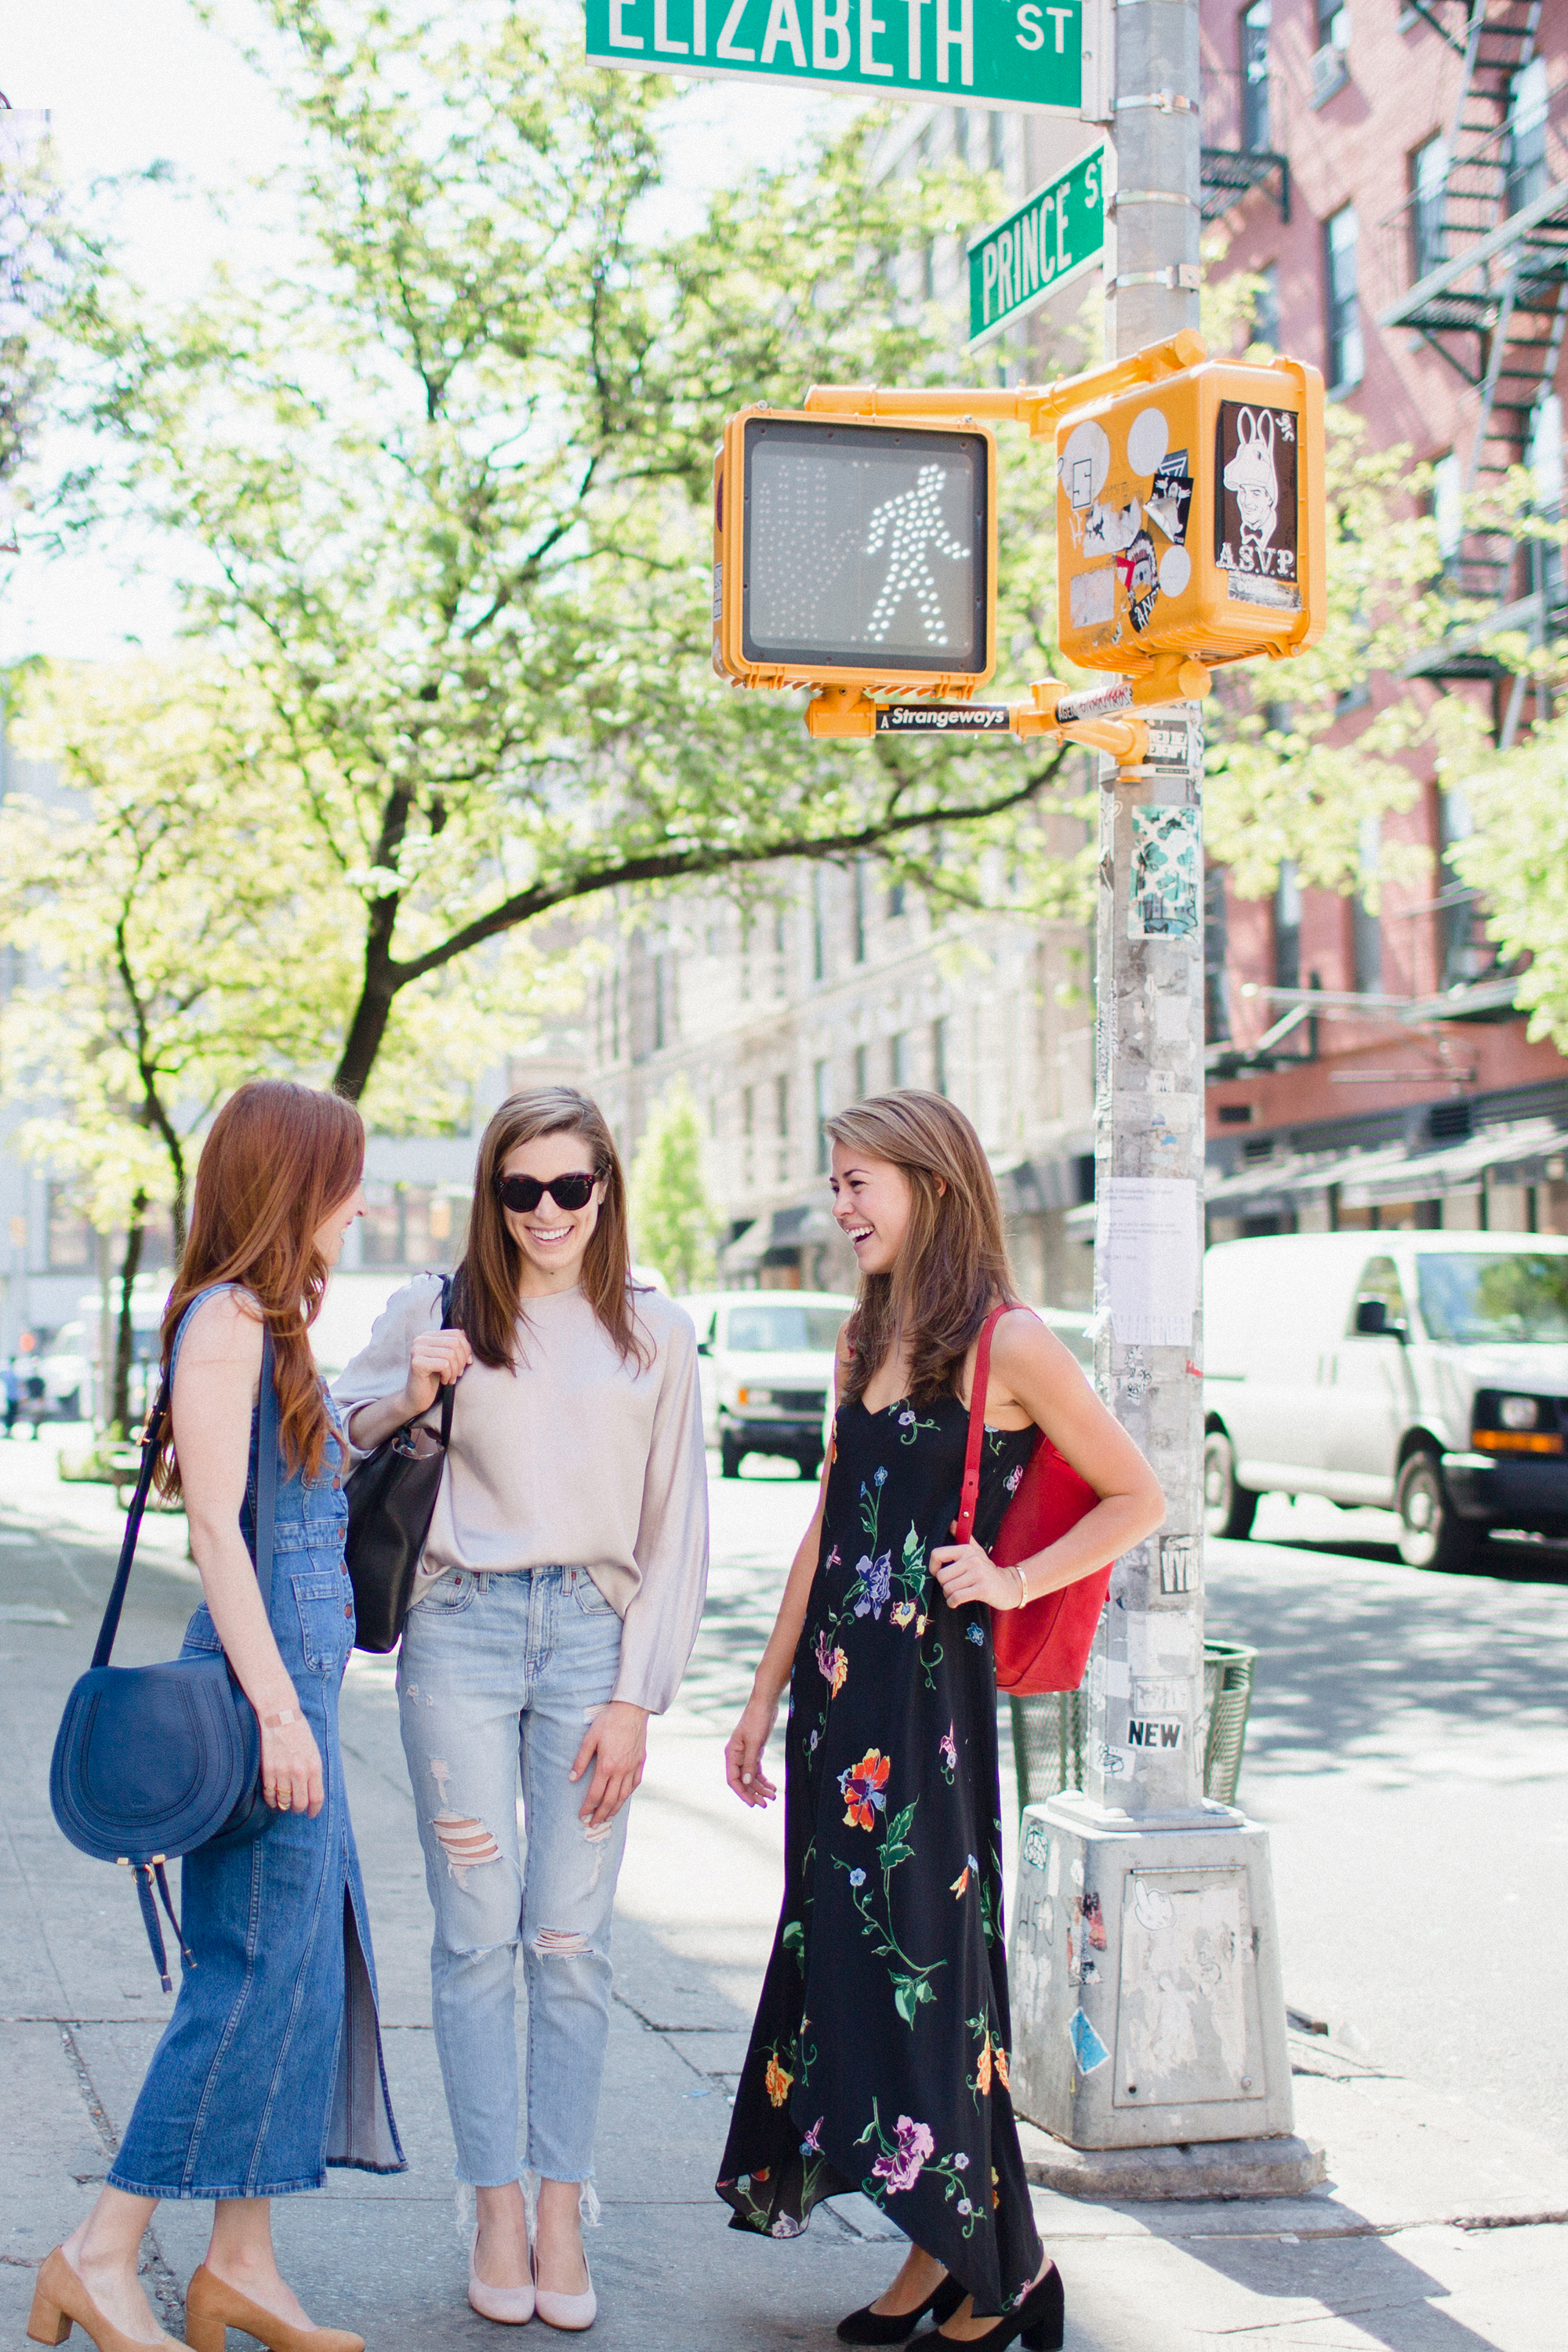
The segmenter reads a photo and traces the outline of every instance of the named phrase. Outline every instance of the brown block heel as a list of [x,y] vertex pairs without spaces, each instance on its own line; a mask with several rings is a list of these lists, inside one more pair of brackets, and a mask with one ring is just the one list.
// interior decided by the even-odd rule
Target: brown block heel
[[365,2352],[364,2338],[349,2331],[324,2327],[300,2328],[279,2318],[216,2276],[204,2263],[193,2276],[186,2295],[185,2341],[194,2352],[226,2352],[225,2332],[227,2326],[245,2331],[273,2352]]
[[36,2287],[26,2333],[31,2341],[48,2346],[58,2346],[66,2342],[72,2331],[73,2319],[49,2300],[41,2284]]
[[101,2352],[179,2352],[174,2340],[163,2335],[157,2347],[143,2346],[122,2333],[99,2309],[84,2284],[66,2260],[62,2249],[57,2248],[48,2255],[39,2271],[27,2330],[29,2340],[54,2347],[65,2343],[76,2323]]

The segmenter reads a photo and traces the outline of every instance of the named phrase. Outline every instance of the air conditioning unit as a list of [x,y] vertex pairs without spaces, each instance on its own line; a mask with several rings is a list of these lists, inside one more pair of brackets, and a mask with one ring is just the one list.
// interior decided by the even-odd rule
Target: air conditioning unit
[[1310,102],[1314,108],[1320,106],[1334,94],[1349,79],[1345,52],[1331,42],[1318,49],[1310,59]]

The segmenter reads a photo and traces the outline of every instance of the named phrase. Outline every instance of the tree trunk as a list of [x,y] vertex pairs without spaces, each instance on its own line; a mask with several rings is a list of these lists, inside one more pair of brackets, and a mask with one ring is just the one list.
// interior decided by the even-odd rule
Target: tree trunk
[[332,1082],[332,1089],[351,1101],[358,1103],[370,1076],[389,1021],[395,992],[382,973],[367,973]]
[[130,1380],[134,1350],[132,1311],[133,1292],[143,1248],[147,1199],[145,1193],[138,1192],[132,1202],[119,1278],[120,1299],[117,1326],[110,1417],[110,1433],[123,1439],[130,1427]]

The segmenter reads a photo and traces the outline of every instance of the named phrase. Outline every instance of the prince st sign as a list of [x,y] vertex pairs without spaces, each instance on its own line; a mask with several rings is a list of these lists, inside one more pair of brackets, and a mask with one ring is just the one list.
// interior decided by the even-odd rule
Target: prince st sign
[[1068,281],[1103,259],[1105,208],[1103,179],[1105,153],[1103,142],[1078,159],[1064,174],[1030,196],[1016,211],[973,238],[968,248],[970,345],[987,341],[1008,324],[1036,310]]
[[1085,87],[1084,0],[586,0],[586,57],[592,64],[712,78],[757,77],[1022,111],[1078,115]]

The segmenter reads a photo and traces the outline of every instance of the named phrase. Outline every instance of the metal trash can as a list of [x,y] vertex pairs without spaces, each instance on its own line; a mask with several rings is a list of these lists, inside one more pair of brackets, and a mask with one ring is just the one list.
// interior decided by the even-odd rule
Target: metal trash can
[[[1088,1729],[1088,1692],[1082,1685],[1076,1691],[1010,1699],[1012,1737],[1020,1808],[1045,1801],[1063,1789],[1084,1786]],[[1235,1643],[1205,1641],[1205,1704],[1196,1733],[1203,1742],[1205,1795],[1228,1804],[1235,1801],[1248,1717],[1256,1651]]]

